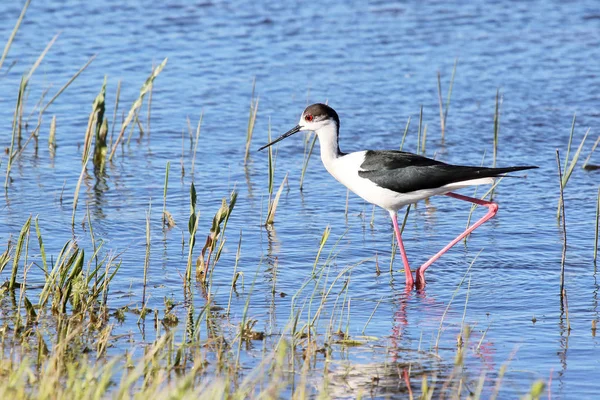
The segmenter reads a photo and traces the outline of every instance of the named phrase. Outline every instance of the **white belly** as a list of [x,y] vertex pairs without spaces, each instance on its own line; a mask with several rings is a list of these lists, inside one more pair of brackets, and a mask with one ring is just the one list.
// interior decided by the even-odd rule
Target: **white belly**
[[404,193],[398,193],[388,189],[380,187],[368,179],[359,176],[360,166],[364,161],[366,151],[361,151],[348,154],[342,157],[324,161],[324,164],[329,173],[337,180],[353,192],[368,202],[379,206],[389,211],[397,211],[401,208],[409,204],[414,203],[432,196],[444,194],[465,187],[484,184],[492,184],[495,178],[483,178],[449,184],[439,188],[427,189]]

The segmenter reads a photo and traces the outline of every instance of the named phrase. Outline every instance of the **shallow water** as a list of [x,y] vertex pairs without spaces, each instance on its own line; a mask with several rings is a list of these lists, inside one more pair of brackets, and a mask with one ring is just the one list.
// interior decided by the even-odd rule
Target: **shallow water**
[[[73,234],[71,227],[72,199],[81,166],[81,147],[92,102],[107,74],[107,113],[111,123],[117,80],[123,81],[119,114],[130,107],[152,67],[168,56],[168,64],[154,84],[150,133],[124,147],[102,177],[96,177],[91,166],[82,186],[74,233],[83,247],[90,247],[89,228],[81,226],[88,206],[95,236],[107,242],[104,248],[123,253],[119,280],[111,286],[113,308],[140,302],[145,250],[145,212],[152,203],[152,239],[148,307],[161,309],[165,296],[174,298],[183,317],[182,277],[187,259],[187,227],[190,182],[198,189],[200,245],[223,198],[234,188],[240,193],[227,229],[227,242],[213,278],[214,303],[226,307],[239,235],[243,231],[239,268],[246,280],[233,300],[232,320],[239,320],[254,279],[249,313],[262,331],[279,333],[290,315],[292,297],[310,275],[324,229],[332,227],[324,258],[338,242],[328,279],[354,264],[347,294],[351,301],[348,332],[357,337],[373,312],[365,333],[380,340],[333,354],[334,360],[354,366],[359,378],[390,367],[390,350],[404,361],[414,360],[413,351],[432,348],[445,310],[471,262],[473,266],[444,318],[440,347],[442,366],[422,364],[424,369],[445,368],[451,363],[468,295],[464,323],[474,327],[472,341],[482,341],[482,352],[472,352],[467,362],[475,379],[485,370],[492,381],[501,365],[508,363],[500,397],[511,398],[526,393],[533,380],[550,378],[553,397],[589,398],[595,395],[600,348],[590,326],[598,317],[598,286],[593,257],[596,201],[599,175],[580,168],[598,135],[600,71],[600,10],[595,2],[537,2],[390,4],[386,2],[333,2],[327,5],[229,2],[105,2],[100,6],[85,2],[51,0],[32,4],[0,73],[0,145],[8,147],[19,81],[55,33],[62,32],[30,83],[29,112],[46,87],[52,95],[95,53],[95,61],[46,112],[36,155],[31,144],[13,167],[0,218],[0,241],[16,236],[29,214],[38,215],[47,253],[56,255]],[[294,126],[306,102],[328,101],[341,117],[341,147],[345,151],[399,147],[407,118],[412,119],[404,150],[415,151],[420,105],[427,128],[427,155],[458,163],[491,165],[495,94],[499,87],[502,101],[497,165],[539,165],[523,179],[503,179],[494,195],[501,208],[497,216],[429,268],[426,293],[404,295],[400,259],[395,260],[393,277],[388,273],[393,231],[387,214],[350,194],[346,218],[346,190],[327,174],[315,153],[299,191],[305,141],[299,134],[278,146],[275,186],[289,173],[272,231],[262,227],[268,196],[267,152],[254,152],[244,168],[244,149],[253,77],[260,100],[252,150],[265,143],[270,119],[274,136]],[[452,199],[436,198],[411,210],[404,234],[408,257],[416,267],[466,226],[470,206]],[[565,193],[568,244],[565,284],[568,291],[571,329],[568,333],[559,298],[562,240],[556,217],[558,190],[555,151],[560,148],[564,163],[573,113],[577,114],[572,156],[587,127],[592,129]],[[459,60],[443,144],[440,137],[436,73],[440,70],[445,99],[455,58]],[[202,110],[204,114],[194,176],[190,175],[193,149],[185,132],[183,161],[186,173],[181,177],[182,133],[187,131],[186,116],[194,127]],[[167,207],[179,225],[165,233],[161,227],[162,193],[166,161],[172,162]],[[0,3],[0,43],[6,41],[22,7],[16,2]],[[131,333],[138,343],[145,341],[133,317],[116,327],[114,334]],[[58,149],[52,158],[46,144],[51,116],[56,114]],[[273,269],[277,262],[275,289],[289,296],[272,296]],[[244,355],[250,362],[262,354],[258,346]],[[378,395],[399,393],[381,383]],[[110,351],[115,355],[133,345],[124,342]],[[344,384],[333,396],[349,396]],[[376,276],[375,253],[383,274]],[[589,162],[600,164],[600,154],[595,153]]]

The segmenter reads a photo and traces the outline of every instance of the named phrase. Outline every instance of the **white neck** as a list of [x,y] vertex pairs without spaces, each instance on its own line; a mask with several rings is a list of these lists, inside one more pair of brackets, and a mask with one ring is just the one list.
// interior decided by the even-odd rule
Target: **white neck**
[[326,168],[329,170],[332,162],[342,154],[339,149],[338,140],[338,128],[336,123],[332,121],[318,129],[316,132],[318,136],[320,144],[321,159]]

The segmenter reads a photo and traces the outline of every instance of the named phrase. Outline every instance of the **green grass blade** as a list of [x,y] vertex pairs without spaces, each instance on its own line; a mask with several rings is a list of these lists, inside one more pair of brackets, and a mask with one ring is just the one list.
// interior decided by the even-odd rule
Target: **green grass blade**
[[36,126],[25,143],[19,151],[11,155],[11,159],[18,157],[25,149],[30,140],[38,134],[42,123],[42,117],[45,112],[52,103],[61,95],[80,74],[89,66],[96,56],[94,55],[87,61],[85,65],[78,70],[59,90],[48,102],[41,110],[39,114],[38,122]]
[[306,157],[303,166],[301,174],[300,185],[300,189],[302,192],[303,188],[303,183],[305,174],[308,167],[309,161],[313,151],[315,145],[317,140],[317,135],[315,134],[311,143]]
[[72,226],[76,225],[75,224],[75,216],[79,197],[79,193],[82,181],[87,169],[87,165],[91,154],[91,147],[85,156],[85,157],[80,174],[76,187],[74,194],[73,206],[72,217]]
[[201,112],[197,126],[195,139],[194,148],[194,152],[192,157],[191,174],[192,178],[194,175],[195,161],[197,152],[197,148],[199,140],[203,118],[203,111],[201,111]]
[[246,141],[246,147],[245,151],[244,164],[246,164],[249,157],[250,151],[250,147],[257,115],[259,102],[258,96],[255,101],[254,99],[256,80],[256,78],[254,78],[252,88],[249,116],[248,121]]
[[28,83],[36,69],[38,68],[42,61],[45,57],[47,53],[53,45],[61,33],[57,33],[51,40],[47,45],[45,49],[42,52],[30,70],[25,79]]
[[600,188],[599,186],[598,191],[596,209],[596,216],[595,235],[594,250],[594,254],[593,261],[594,259],[594,264],[596,264],[598,251],[598,245],[600,222]]
[[562,173],[564,177],[567,175],[567,171],[569,160],[572,142],[574,135],[576,119],[576,115],[575,113],[572,120],[572,124],[570,132],[567,150],[565,161],[564,170]]
[[[272,146],[268,146],[268,186],[269,200],[273,192],[274,182],[274,171],[275,167],[274,162],[272,151]],[[272,142],[271,141],[271,121],[269,117],[268,132],[268,143]]]
[[423,122],[423,107],[421,104],[420,108],[419,119],[418,131],[417,140],[417,154],[420,154],[421,151],[420,147],[421,143],[421,137]]
[[445,106],[444,119],[444,128],[447,128],[447,120],[450,104],[453,87],[457,68],[458,58],[455,58],[452,74],[449,86],[448,93]]
[[120,98],[121,84],[121,80],[119,80],[117,84],[117,86],[115,98],[115,104],[113,112],[113,118],[111,126],[111,130],[110,141],[108,145],[110,147],[112,147],[114,130],[116,125],[118,109],[119,105]]
[[287,180],[287,173],[282,182],[272,203],[270,203],[266,221],[265,225],[270,225],[274,223],[275,214],[278,206],[279,200],[285,184]]
[[163,207],[162,218],[163,226],[168,224],[170,220],[168,215],[167,214],[166,204],[167,198],[168,185],[169,177],[170,165],[170,161],[168,161],[166,165],[165,172],[164,188],[163,193]]
[[411,120],[411,119],[410,115],[409,117],[406,124],[402,138],[401,144],[399,150],[402,151],[409,128]]
[[162,63],[157,66],[146,80],[142,86],[138,97],[131,107],[127,116],[124,122],[122,123],[121,130],[113,146],[109,157],[109,161],[112,161],[117,148],[123,138],[125,132],[127,128],[134,118],[141,107],[142,106],[144,97],[152,87],[154,81],[166,65],[168,58],[165,58]]
[[312,275],[315,276],[315,273],[317,265],[318,264],[321,253],[327,241],[331,231],[331,227],[327,226],[322,236],[317,254],[315,261],[313,265]]
[[591,159],[592,155],[600,142],[600,135],[599,135],[591,149],[590,153],[586,159],[583,164],[583,168],[586,169],[590,159]]
[[16,35],[23,20],[27,10],[32,0],[27,0],[23,7],[20,15],[13,29],[5,46],[4,50],[0,59],[0,71],[6,58]]
[[498,140],[500,125],[500,89],[497,89],[496,97],[495,102],[494,123],[493,132],[493,164],[494,169],[496,166],[498,146]]
[[24,243],[29,232],[31,220],[31,215],[22,227],[17,243],[14,257],[13,258],[13,264],[11,276],[8,287],[9,290],[12,291],[17,287],[16,279],[18,271],[18,266]]
[[588,128],[576,152],[573,157],[573,158],[569,164],[565,174],[563,177],[563,187],[565,187],[576,165],[579,158],[585,142],[590,131],[590,128]]
[[24,77],[22,76],[17,100],[13,117],[12,131],[11,142],[10,147],[8,153],[8,158],[4,188],[8,188],[10,181],[10,173],[12,165],[13,156],[14,152],[15,142],[17,138],[18,113],[22,106],[22,102],[23,96],[25,90],[26,84]]
[[46,278],[48,275],[47,262],[44,245],[43,242],[41,233],[38,222],[38,218],[36,215],[35,221],[36,235],[37,235],[40,251],[41,256],[42,260],[43,268]]
[[442,95],[441,80],[441,75],[440,71],[437,71],[437,81],[438,97],[439,109],[440,117],[440,121],[441,137],[443,141],[444,139],[445,128],[444,123],[444,115]]

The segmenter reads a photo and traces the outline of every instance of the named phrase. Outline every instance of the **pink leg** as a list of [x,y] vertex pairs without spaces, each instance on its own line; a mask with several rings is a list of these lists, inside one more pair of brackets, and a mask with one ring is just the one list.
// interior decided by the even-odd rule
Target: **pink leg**
[[414,284],[412,273],[410,269],[409,264],[403,244],[400,231],[398,224],[397,217],[397,213],[393,212],[390,212],[390,216],[391,216],[399,248],[404,266],[406,279],[406,286],[412,288]]
[[416,285],[417,289],[423,289],[426,284],[424,274],[427,268],[442,255],[461,240],[464,238],[477,228],[495,215],[498,210],[498,205],[495,203],[470,197],[453,193],[447,193],[446,195],[457,199],[467,201],[479,205],[488,207],[488,212],[479,220],[467,229],[460,235],[451,242],[417,269],[416,274]]

